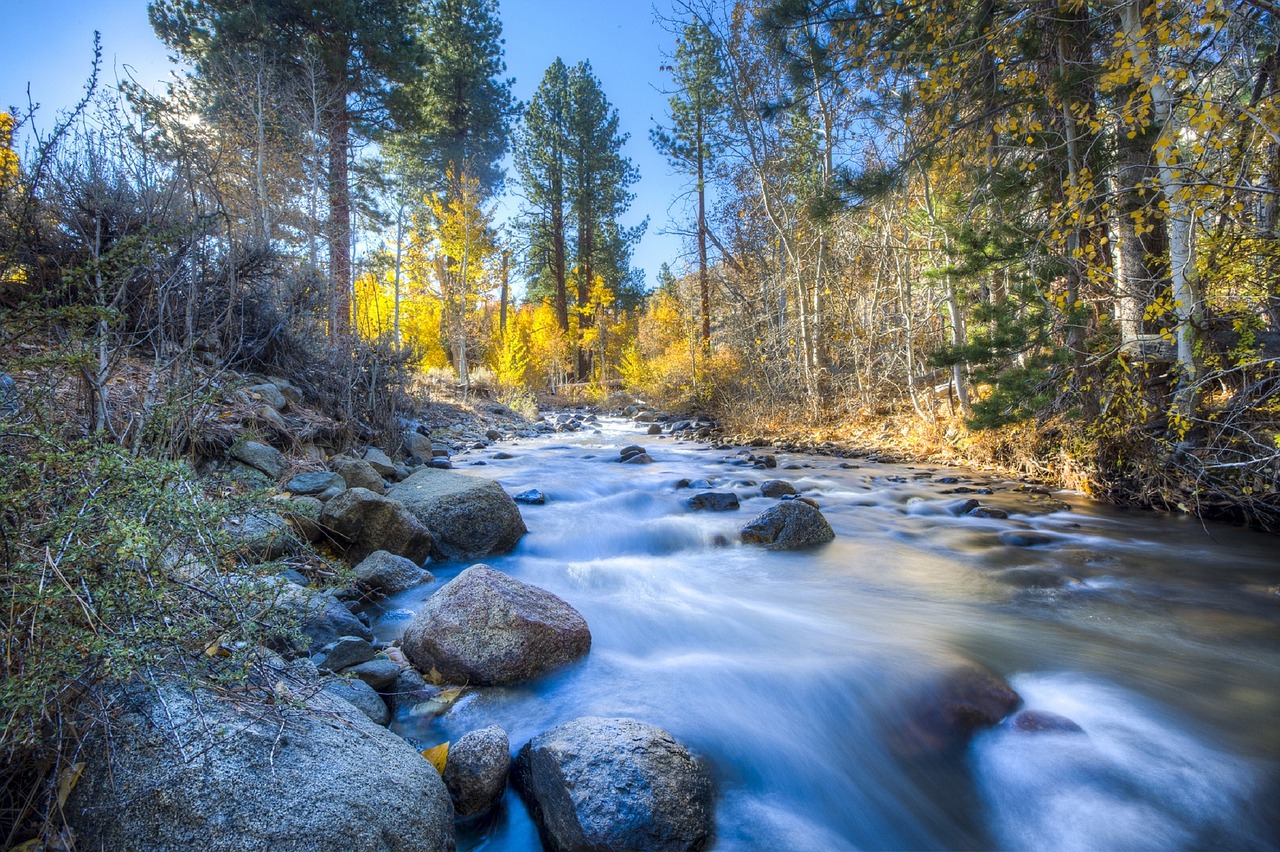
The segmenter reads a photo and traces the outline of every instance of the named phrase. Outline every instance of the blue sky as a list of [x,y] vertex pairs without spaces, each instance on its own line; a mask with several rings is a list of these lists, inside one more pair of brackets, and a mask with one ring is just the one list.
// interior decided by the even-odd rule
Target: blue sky
[[[656,23],[650,0],[501,0],[508,74],[516,78],[516,95],[524,102],[532,95],[546,68],[558,56],[571,65],[585,58],[590,61],[608,97],[619,110],[622,129],[630,134],[627,153],[640,169],[641,179],[635,190],[637,197],[624,224],[633,225],[648,215],[650,226],[633,259],[634,264],[644,269],[651,286],[662,261],[670,262],[677,271],[685,264],[679,239],[657,233],[668,225],[669,207],[685,186],[649,144],[649,129],[665,116],[666,97],[658,90],[669,78],[659,70],[675,41]],[[158,88],[174,67],[148,24],[145,0],[0,0],[0,107],[24,107],[28,89],[46,116],[75,102],[89,72],[94,30],[102,32],[105,84],[130,75],[148,87]]]

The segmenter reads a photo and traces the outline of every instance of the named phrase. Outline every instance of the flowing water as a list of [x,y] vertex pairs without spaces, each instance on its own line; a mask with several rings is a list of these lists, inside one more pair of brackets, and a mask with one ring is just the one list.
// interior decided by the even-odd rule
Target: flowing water
[[[707,762],[717,784],[717,849],[804,850],[883,849],[1121,849],[1280,848],[1280,539],[1228,526],[1205,526],[1192,519],[1098,506],[1070,494],[1034,495],[982,473],[781,453],[777,470],[752,469],[735,451],[639,435],[634,424],[605,419],[599,431],[550,436],[454,457],[460,472],[495,478],[511,493],[538,487],[547,505],[520,507],[530,531],[512,554],[486,561],[504,572],[558,594],[583,614],[593,633],[592,652],[579,663],[527,685],[468,690],[445,716],[400,719],[395,729],[423,748],[495,722],[507,730],[514,751],[542,730],[582,715],[633,717],[665,728]],[[1031,708],[1068,716],[1085,734],[1017,732],[1007,723],[979,734],[963,751],[925,759],[906,756],[892,746],[906,691],[921,675],[959,657],[977,662],[1004,676]],[[737,528],[772,504],[755,482],[786,479],[818,502],[837,535],[834,542],[805,552],[774,552],[737,543]],[[523,850],[541,847],[519,796],[509,789],[498,814],[459,835],[461,849]],[[379,639],[397,639],[422,601],[467,565],[431,565],[438,581],[390,599],[371,612]],[[695,492],[675,488],[681,478],[704,479],[742,499],[739,512],[690,512],[682,502]],[[959,516],[959,487],[993,489],[982,504],[1009,510],[1008,520]],[[618,449],[633,442],[647,446],[655,465],[618,465]],[[1051,540],[1032,548],[1007,544],[1009,531],[1044,532]],[[498,448],[516,457],[494,460]]]

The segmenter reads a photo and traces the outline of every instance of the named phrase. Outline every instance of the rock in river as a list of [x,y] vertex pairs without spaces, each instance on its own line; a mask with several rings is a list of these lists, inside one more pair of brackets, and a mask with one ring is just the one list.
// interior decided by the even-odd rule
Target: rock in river
[[427,468],[419,470],[390,490],[389,495],[403,504],[435,536],[430,555],[439,560],[467,560],[509,552],[528,530],[515,503],[495,480]]
[[521,749],[515,765],[516,783],[538,825],[545,845],[554,850],[697,850],[706,848],[712,841],[714,810],[712,785],[705,771],[667,731],[636,720],[582,717],[538,735]]
[[118,702],[109,738],[94,733],[77,759],[85,762],[84,772],[67,803],[67,818],[76,833],[77,848],[106,849],[283,850],[287,852],[454,850],[453,809],[446,789],[435,769],[402,738],[372,723],[345,701],[324,693],[309,695],[301,706],[229,699],[175,685],[162,685],[158,692],[138,688]]
[[770,549],[776,550],[804,548],[834,540],[835,534],[819,509],[807,502],[798,499],[783,502],[768,509],[743,527],[740,533],[743,542],[751,544],[764,544]]
[[1021,698],[1002,678],[980,665],[967,661],[957,661],[922,678],[904,698],[895,722],[891,744],[898,753],[908,757],[919,757],[944,753],[964,745],[975,732],[998,723],[1021,704]]
[[708,491],[697,494],[684,502],[693,511],[731,511],[738,510],[740,506],[737,494],[730,492],[720,492]]
[[443,779],[453,800],[456,816],[464,818],[488,811],[501,797],[505,788],[511,759],[509,741],[506,732],[496,724],[482,729],[469,732],[449,747]]
[[478,685],[506,684],[533,678],[587,654],[592,640],[587,624],[574,608],[548,591],[522,582],[480,563],[465,570],[428,599],[405,632],[401,647],[410,661],[424,673],[434,668],[449,683]]

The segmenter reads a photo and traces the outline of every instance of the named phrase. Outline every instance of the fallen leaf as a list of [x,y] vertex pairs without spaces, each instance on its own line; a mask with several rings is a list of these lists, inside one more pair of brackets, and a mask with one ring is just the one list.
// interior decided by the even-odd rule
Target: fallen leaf
[[77,762],[64,769],[59,780],[57,798],[59,808],[64,807],[69,796],[81,776],[86,765],[84,762]]
[[450,742],[445,742],[422,751],[421,754],[425,758],[442,774],[446,765]]

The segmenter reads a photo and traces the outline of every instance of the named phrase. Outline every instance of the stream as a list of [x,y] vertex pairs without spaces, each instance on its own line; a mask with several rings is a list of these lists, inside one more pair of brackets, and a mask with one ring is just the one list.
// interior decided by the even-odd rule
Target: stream
[[[977,471],[778,453],[778,469],[755,469],[738,450],[643,435],[632,422],[602,417],[599,430],[524,439],[453,457],[457,471],[497,479],[510,494],[537,487],[547,504],[520,507],[530,531],[514,552],[486,563],[564,598],[587,619],[594,642],[585,660],[529,684],[467,690],[444,716],[399,718],[392,727],[422,749],[496,722],[507,731],[513,751],[547,728],[583,715],[633,717],[665,728],[707,763],[718,789],[716,850],[1280,848],[1280,538],[1196,519],[1098,505],[1068,491],[1047,495],[1015,490],[1019,484]],[[1085,734],[1027,734],[1004,724],[982,732],[961,752],[927,760],[906,759],[892,748],[887,732],[902,712],[901,695],[917,674],[958,657],[978,662],[1004,677],[1030,708],[1068,716]],[[759,482],[784,478],[819,503],[837,538],[811,551],[775,552],[738,543],[737,529],[777,501],[760,496]],[[459,831],[459,849],[534,850],[542,848],[522,801],[510,788],[496,815]],[[397,640],[422,602],[468,564],[430,564],[437,581],[385,600],[369,611],[378,640]],[[738,512],[692,512],[683,503],[697,491],[675,488],[680,479],[705,479],[742,500]],[[962,500],[972,498],[1010,513],[1007,520],[956,515]],[[634,442],[646,446],[654,465],[618,464],[619,449]],[[1043,533],[1049,541],[1032,547],[1007,543],[1012,533]]]

